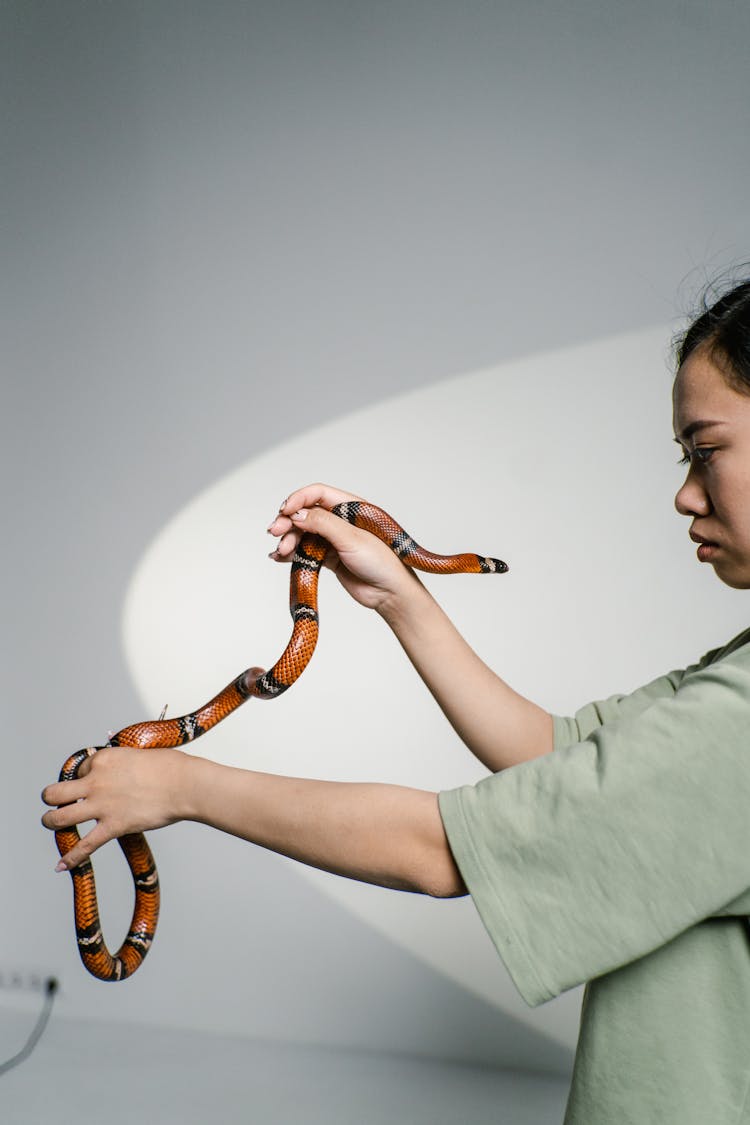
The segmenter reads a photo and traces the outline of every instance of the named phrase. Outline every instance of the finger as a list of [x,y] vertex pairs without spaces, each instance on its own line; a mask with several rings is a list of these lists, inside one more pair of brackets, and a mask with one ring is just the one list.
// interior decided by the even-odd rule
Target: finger
[[276,554],[280,560],[289,561],[293,555],[304,532],[291,528],[287,533],[283,534],[276,547]]
[[41,817],[41,822],[44,827],[54,831],[59,831],[79,824],[88,820],[94,819],[90,811],[87,811],[87,802],[82,799],[47,812]]
[[273,560],[279,562],[291,562],[295,551],[303,533],[292,530],[283,534],[273,551],[270,552],[268,557]]
[[81,777],[73,780],[53,783],[45,787],[41,794],[41,799],[45,804],[57,806],[66,805],[76,801],[85,796],[88,788],[87,784]]
[[101,846],[114,838],[115,834],[110,832],[100,821],[72,848],[63,856],[55,867],[55,871],[60,872],[73,869],[90,856]]
[[279,538],[279,542],[269,556],[276,561],[289,561],[294,553],[303,533],[296,530],[292,521],[288,516],[278,515],[267,529],[268,533]]
[[[287,563],[293,562],[298,546],[305,532],[303,530],[290,532],[282,538],[275,550],[269,553],[269,558],[276,562]],[[323,563],[326,568],[335,571],[339,564],[339,556],[334,547],[329,545]]]
[[287,561],[294,553],[301,537],[301,532],[296,531],[292,517],[297,511],[320,507],[329,510],[337,504],[350,500],[362,499],[353,494],[321,483],[316,483],[297,490],[284,500],[278,512],[266,530],[272,535],[280,537],[280,541],[269,557],[277,561]]
[[292,528],[292,523],[289,517],[285,515],[279,514],[274,517],[267,529],[268,533],[274,536],[282,536]]
[[318,535],[325,539],[341,558],[362,549],[371,549],[376,542],[386,546],[379,539],[368,531],[359,528],[322,507],[302,508],[292,515],[291,519],[296,529],[301,533],[310,533]]
[[354,494],[321,483],[315,483],[297,490],[290,494],[279,508],[279,515],[289,516],[301,509],[316,507],[322,507],[329,510],[337,504],[349,500],[362,499]]

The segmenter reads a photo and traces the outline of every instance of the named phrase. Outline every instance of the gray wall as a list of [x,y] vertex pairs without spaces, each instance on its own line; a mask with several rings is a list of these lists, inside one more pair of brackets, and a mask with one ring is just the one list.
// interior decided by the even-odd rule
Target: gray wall
[[[116,1038],[127,1026],[180,1024],[178,997],[190,990],[203,1011],[186,1034],[237,1033],[237,979],[249,1034],[285,1043],[414,1053],[475,1063],[566,1071],[570,1050],[442,975],[305,881],[290,865],[193,826],[179,826],[154,840],[166,893],[160,937],[140,975],[111,991],[83,976],[73,946],[67,878],[54,880],[52,839],[38,828],[38,793],[69,752],[144,714],[122,653],[121,615],[128,582],[148,545],[172,515],[224,474],[315,426],[456,374],[657,324],[675,326],[706,276],[748,254],[746,129],[748,9],[729,0],[642,2],[386,3],[101,3],[6,1],[0,7],[0,82],[2,86],[3,483],[6,539],[3,592],[6,777],[1,809],[5,832],[3,963],[56,971],[64,982],[58,1010],[64,1020],[98,1015]],[[127,912],[128,886],[115,854],[99,862],[111,941]],[[268,516],[299,480],[268,481]],[[636,456],[638,439],[618,434],[612,457]],[[513,471],[524,481],[535,471],[532,441]],[[209,963],[217,917],[228,936],[215,966]],[[252,903],[252,924],[238,923],[237,899]],[[492,495],[493,464],[473,487]],[[48,1074],[69,1065],[49,1047]],[[246,1120],[229,1095],[223,1119]],[[691,640],[704,643],[705,618]]]

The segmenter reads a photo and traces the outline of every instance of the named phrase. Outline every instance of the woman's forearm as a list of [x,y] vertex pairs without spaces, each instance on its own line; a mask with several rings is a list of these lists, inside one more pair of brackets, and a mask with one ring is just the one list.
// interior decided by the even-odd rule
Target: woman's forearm
[[474,755],[494,772],[547,753],[553,749],[553,722],[549,713],[512,689],[477,656],[424,586],[414,576],[415,582],[409,597],[385,603],[380,609],[381,615],[391,627],[407,655],[457,733]]
[[332,782],[273,775],[223,766],[198,757],[186,760],[183,818],[202,822],[299,861],[359,881],[446,898],[467,893],[448,846],[435,793],[393,785]]

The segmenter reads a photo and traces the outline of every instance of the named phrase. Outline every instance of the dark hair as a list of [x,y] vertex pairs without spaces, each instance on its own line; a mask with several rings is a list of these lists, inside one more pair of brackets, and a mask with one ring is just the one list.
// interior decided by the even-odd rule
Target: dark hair
[[715,287],[709,288],[704,295],[702,305],[703,310],[676,342],[675,353],[678,369],[697,348],[705,348],[711,358],[716,361],[727,378],[737,389],[750,394],[750,279],[736,285],[710,304],[709,296],[716,293]]

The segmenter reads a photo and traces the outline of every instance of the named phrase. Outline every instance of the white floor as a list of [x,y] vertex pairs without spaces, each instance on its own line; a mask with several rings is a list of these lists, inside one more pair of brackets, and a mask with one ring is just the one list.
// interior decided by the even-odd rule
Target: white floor
[[[163,1029],[117,1026],[92,1021],[86,1024],[54,1017],[30,1059],[0,1078],[0,1118],[4,1125],[33,1125],[50,1120],[71,1120],[80,1125],[130,1125],[142,1121],[154,1125],[355,1125],[428,1125],[490,1125],[559,1125],[563,1117],[568,1082],[561,1076],[505,1071],[414,1057],[289,1045]],[[21,1045],[31,1022],[26,1013],[3,1011],[2,1044],[5,1058]]]

